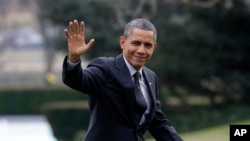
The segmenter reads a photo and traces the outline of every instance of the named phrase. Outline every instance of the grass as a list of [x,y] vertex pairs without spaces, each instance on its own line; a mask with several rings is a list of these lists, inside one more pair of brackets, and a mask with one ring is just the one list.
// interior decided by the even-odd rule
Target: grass
[[[248,120],[247,120],[236,122],[231,123],[217,126],[200,130],[196,131],[189,132],[181,134],[182,138],[184,139],[184,141],[217,141],[229,141],[229,125],[232,124],[250,124],[250,119]],[[146,141],[154,141],[154,139],[149,139]]]

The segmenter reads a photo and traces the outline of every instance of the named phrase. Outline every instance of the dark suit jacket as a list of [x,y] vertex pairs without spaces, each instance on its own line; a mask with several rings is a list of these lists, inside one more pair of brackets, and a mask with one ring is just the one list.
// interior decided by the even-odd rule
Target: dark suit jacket
[[150,113],[147,117],[145,122],[140,127],[135,120],[135,103],[134,84],[123,57],[122,54],[114,58],[114,57],[107,58],[105,57],[96,58],[90,62],[86,69],[83,70],[80,63],[73,68],[69,68],[66,56],[63,65],[63,82],[70,87],[89,95],[89,99],[90,119],[89,126],[85,140],[88,141],[143,141],[143,134],[148,130],[157,141],[183,141],[176,132],[160,109],[158,86],[158,80],[156,74],[148,68],[143,67],[143,75],[146,81],[145,82],[149,89],[149,93],[151,100],[151,108]]

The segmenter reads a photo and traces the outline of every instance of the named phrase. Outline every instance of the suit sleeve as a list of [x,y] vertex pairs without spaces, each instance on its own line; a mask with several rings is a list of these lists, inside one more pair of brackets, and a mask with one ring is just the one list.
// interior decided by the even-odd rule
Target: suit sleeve
[[165,115],[161,110],[161,108],[159,98],[159,92],[158,87],[159,89],[157,78],[156,79],[156,89],[157,93],[156,100],[156,110],[155,115],[148,129],[151,134],[156,140],[157,141],[183,141],[183,140],[178,134],[175,129],[170,123],[166,116]]
[[71,88],[87,94],[95,94],[99,87],[104,83],[106,79],[105,77],[106,77],[105,73],[106,73],[105,69],[105,65],[104,60],[99,58],[94,60],[90,62],[86,69],[82,69],[81,62],[73,66],[69,64],[69,63],[67,60],[67,56],[66,56],[63,63],[62,79],[64,84],[65,84]]

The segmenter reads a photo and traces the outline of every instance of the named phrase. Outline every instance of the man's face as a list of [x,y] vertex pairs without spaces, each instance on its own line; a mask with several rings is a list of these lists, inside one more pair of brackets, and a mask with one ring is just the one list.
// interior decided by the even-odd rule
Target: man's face
[[120,45],[123,51],[123,54],[129,63],[137,70],[138,70],[143,66],[144,66],[146,62],[150,59],[154,51],[157,46],[156,42],[154,38],[154,34],[153,31],[138,29],[140,28],[134,28],[131,33],[126,39],[124,36],[121,36],[120,39]]

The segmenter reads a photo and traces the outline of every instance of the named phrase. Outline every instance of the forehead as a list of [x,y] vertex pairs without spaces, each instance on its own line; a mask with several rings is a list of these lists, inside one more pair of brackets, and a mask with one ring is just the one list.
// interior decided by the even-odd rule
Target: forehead
[[154,32],[149,30],[145,30],[137,28],[133,28],[131,32],[132,33],[128,35],[128,39],[129,38],[133,40],[140,39],[140,40],[142,39],[147,40],[154,41]]

